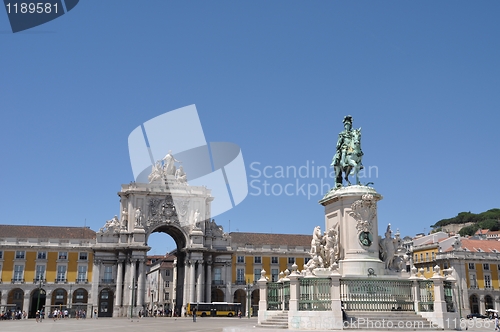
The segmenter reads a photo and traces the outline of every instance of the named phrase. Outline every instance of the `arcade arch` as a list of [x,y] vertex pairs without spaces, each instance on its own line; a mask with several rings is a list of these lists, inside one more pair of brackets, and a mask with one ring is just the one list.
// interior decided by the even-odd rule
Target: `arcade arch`
[[24,292],[23,290],[19,288],[14,288],[16,289],[12,289],[8,294],[8,297],[7,304],[13,304],[17,307],[14,308],[17,310],[24,310],[23,306]]

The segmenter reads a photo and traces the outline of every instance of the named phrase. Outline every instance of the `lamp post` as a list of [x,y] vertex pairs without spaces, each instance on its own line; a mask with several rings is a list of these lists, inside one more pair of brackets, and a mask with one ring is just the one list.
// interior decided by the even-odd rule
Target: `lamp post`
[[133,308],[135,300],[135,291],[137,288],[137,286],[135,280],[132,280],[132,286],[129,286],[129,290],[130,288],[132,292],[132,301],[130,307],[130,317],[132,321],[133,319]]
[[43,279],[40,278],[39,281],[38,293],[37,304],[37,310],[41,309],[39,308],[40,300],[40,295],[42,286],[44,286]]
[[247,288],[246,286],[247,294],[247,317],[250,318],[251,314],[250,308],[251,302],[251,286],[250,281],[248,278]]

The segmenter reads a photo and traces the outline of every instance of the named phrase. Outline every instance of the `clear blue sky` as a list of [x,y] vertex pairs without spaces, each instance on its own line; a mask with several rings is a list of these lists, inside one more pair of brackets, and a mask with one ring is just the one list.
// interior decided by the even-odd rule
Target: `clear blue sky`
[[[128,135],[135,127],[160,114],[196,103],[207,142],[232,142],[241,146],[249,180],[262,189],[264,179],[278,188],[287,184],[333,184],[332,178],[255,178],[256,169],[330,164],[344,115],[352,114],[355,126],[363,129],[364,165],[378,171],[362,181],[371,183],[385,197],[379,204],[379,227],[381,235],[389,222],[405,236],[426,231],[440,219],[452,217],[462,211],[480,212],[499,206],[500,53],[500,1],[441,1],[437,2],[379,1],[342,2],[338,1],[162,1],[82,0],[72,11],[47,24],[13,35],[5,11],[0,10],[0,105],[3,126],[0,132],[2,224],[12,224],[84,226],[84,222],[96,231],[119,210],[119,185],[133,181],[127,146]],[[317,204],[322,195],[257,195],[257,189],[250,187],[248,197],[237,207],[217,217],[215,222],[232,231],[312,234],[315,225],[324,226],[323,207]],[[157,254],[166,250],[155,244]]]

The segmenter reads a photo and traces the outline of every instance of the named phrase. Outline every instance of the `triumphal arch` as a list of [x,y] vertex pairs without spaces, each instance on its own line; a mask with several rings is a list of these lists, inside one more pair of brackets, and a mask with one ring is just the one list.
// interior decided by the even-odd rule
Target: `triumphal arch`
[[[107,303],[109,310],[107,315],[117,317],[135,315],[145,307],[146,285],[146,254],[151,248],[147,245],[149,236],[156,231],[170,235],[177,244],[174,294],[173,299],[175,308],[180,314],[188,302],[211,302],[212,276],[214,266],[230,269],[231,257],[229,236],[211,218],[211,203],[214,199],[211,194],[211,190],[203,186],[190,186],[182,169],[174,169],[168,158],[162,162],[156,163],[152,168],[148,183],[133,182],[123,185],[118,193],[120,200],[120,216],[116,216],[105,224],[97,234],[94,265],[92,295],[94,305]],[[108,301],[103,301],[101,294],[103,289],[107,290]]]

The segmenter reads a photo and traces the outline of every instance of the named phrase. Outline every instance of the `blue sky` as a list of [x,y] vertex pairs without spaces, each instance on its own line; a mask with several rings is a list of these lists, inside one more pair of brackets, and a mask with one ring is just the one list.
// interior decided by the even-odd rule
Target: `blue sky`
[[[377,171],[361,181],[371,183],[385,197],[379,204],[379,227],[381,235],[389,222],[405,236],[430,230],[431,224],[462,211],[480,212],[499,206],[498,133],[500,98],[500,3],[496,1],[451,1],[429,2],[385,1],[330,2],[268,1],[160,1],[82,0],[72,11],[51,22],[26,31],[12,34],[6,13],[0,9],[0,105],[3,127],[0,132],[2,224],[89,226],[96,231],[119,210],[119,186],[133,180],[127,145],[128,134],[137,126],[158,115],[195,103],[208,142],[233,142],[241,147],[249,181],[258,180],[252,187],[261,187],[264,180],[278,188],[289,184],[321,185],[321,180],[334,184],[332,178],[257,178],[255,169],[330,165],[344,115],[353,115],[355,128],[362,127],[363,164]],[[323,207],[317,204],[322,195],[266,195],[249,186],[249,196],[235,208],[215,218],[217,223],[232,231],[310,234],[316,225],[324,226]],[[155,253],[165,252],[159,241],[154,243]]]

